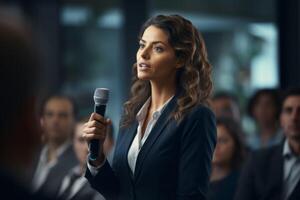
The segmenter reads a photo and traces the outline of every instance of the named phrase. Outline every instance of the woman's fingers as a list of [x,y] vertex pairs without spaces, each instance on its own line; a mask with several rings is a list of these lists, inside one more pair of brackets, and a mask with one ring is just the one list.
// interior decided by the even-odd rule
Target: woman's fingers
[[88,121],[85,125],[85,127],[89,128],[94,127],[98,128],[99,129],[104,129],[106,127],[105,124],[99,122],[95,120],[91,120],[93,121]]
[[85,133],[81,136],[87,141],[91,141],[89,140],[96,139],[103,140],[104,137],[105,139],[105,136],[97,134],[91,133]]
[[102,125],[98,126],[92,126],[87,124],[83,129],[83,134],[92,135],[90,134],[95,135],[101,139],[103,136],[105,139],[106,133],[106,127]]
[[110,119],[106,119],[100,115],[96,113],[92,113],[90,118],[89,121],[84,124],[82,130],[83,133],[82,136],[88,142],[93,139],[99,139],[101,143],[102,142],[105,140],[107,130],[107,126],[111,125],[112,123]]
[[106,124],[106,119],[102,116],[101,115],[96,113],[92,113],[90,117],[89,121],[91,121],[95,120],[101,123]]

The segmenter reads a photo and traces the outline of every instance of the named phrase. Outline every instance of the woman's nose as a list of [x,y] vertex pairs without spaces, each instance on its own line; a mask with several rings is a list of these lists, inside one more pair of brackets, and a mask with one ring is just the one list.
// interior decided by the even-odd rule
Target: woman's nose
[[146,60],[150,59],[150,56],[149,49],[150,48],[146,47],[145,48],[141,50],[141,57]]

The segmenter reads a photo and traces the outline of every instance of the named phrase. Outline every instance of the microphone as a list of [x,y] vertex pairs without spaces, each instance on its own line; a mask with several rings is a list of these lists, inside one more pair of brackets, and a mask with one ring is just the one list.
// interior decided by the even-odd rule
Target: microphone
[[[98,114],[99,114],[104,117],[107,103],[109,98],[109,89],[105,88],[96,88],[95,92],[94,93],[94,103],[95,101],[94,112]],[[95,161],[98,157],[99,149],[99,140],[97,139],[92,139],[89,145],[89,160]]]

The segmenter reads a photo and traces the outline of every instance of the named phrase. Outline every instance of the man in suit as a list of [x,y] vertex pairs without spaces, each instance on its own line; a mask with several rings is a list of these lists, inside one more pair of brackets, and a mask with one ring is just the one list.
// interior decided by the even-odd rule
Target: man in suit
[[239,186],[236,195],[236,200],[299,200],[300,198],[300,88],[287,91],[283,101],[280,117],[280,123],[285,135],[285,139],[282,144],[270,148],[257,151],[253,153],[246,165],[240,178]]
[[71,139],[74,128],[76,108],[73,102],[69,97],[61,95],[53,95],[46,99],[44,102],[40,120],[43,131],[43,139],[45,143],[40,153],[36,168],[34,173],[32,185],[33,192],[47,194],[54,197],[57,193],[62,180],[69,170],[78,163],[73,150]]
[[[84,200],[88,199],[93,200],[104,200],[103,196],[91,187],[84,175],[86,167],[86,163],[88,152],[88,145],[82,137],[82,129],[83,125],[89,118],[84,118],[76,124],[73,140],[73,145],[76,156],[79,162],[79,164],[70,170],[66,176],[64,177],[58,194],[58,198],[62,199],[71,200]],[[104,143],[104,148],[107,153],[109,153],[112,147],[110,144],[113,144],[113,137],[107,137]],[[109,134],[112,135],[112,132]]]

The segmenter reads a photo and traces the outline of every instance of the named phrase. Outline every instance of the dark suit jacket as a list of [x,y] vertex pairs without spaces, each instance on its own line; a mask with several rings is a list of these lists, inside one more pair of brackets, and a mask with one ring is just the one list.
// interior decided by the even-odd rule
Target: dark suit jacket
[[[236,195],[235,199],[238,200],[282,200],[283,178],[283,165],[284,161],[283,154],[283,144],[282,144],[266,149],[259,150],[253,153],[247,163],[246,163],[240,178]],[[299,181],[296,187],[291,195],[288,200],[300,200],[300,183]]]
[[78,164],[78,162],[74,152],[73,147],[72,145],[69,145],[65,151],[59,156],[56,165],[51,168],[47,177],[44,183],[37,192],[37,194],[46,194],[52,196],[50,197],[55,197],[57,194],[63,178],[67,174],[69,170]]
[[[59,193],[57,199],[63,200],[67,199],[72,200],[104,200],[104,197],[91,187],[86,178],[82,177],[79,171],[78,170],[80,166],[81,165],[78,165],[70,170],[68,174],[64,178],[60,187]],[[65,182],[67,178],[69,178],[75,174],[76,176],[76,185],[74,181],[72,184],[71,189],[69,188],[70,186],[70,182],[67,187],[62,188],[62,187]],[[67,189],[68,187],[70,190]]]
[[209,200],[233,200],[237,186],[237,184],[240,172],[237,170],[233,170],[225,177],[219,180],[214,181],[210,182],[208,193],[207,197],[208,197]]
[[78,191],[70,200],[95,200],[97,198],[99,200],[104,200],[104,199],[97,191],[93,190],[88,182],[86,182]]
[[211,169],[211,161],[216,141],[216,131],[215,118],[212,112],[207,108],[203,106],[197,106],[189,113],[184,118],[180,123],[169,117],[176,106],[177,97],[174,97],[166,107],[141,149],[138,156],[135,171],[133,175],[128,164],[127,155],[132,142],[137,131],[138,122],[133,123],[129,128],[121,129],[118,136],[118,140],[116,145],[114,159],[112,168],[107,161],[99,170],[97,175],[93,177],[87,168],[86,176],[93,188],[99,191],[106,199],[139,200],[165,200],[169,199],[186,200],[190,199],[195,200],[199,200],[206,199],[206,197]]

